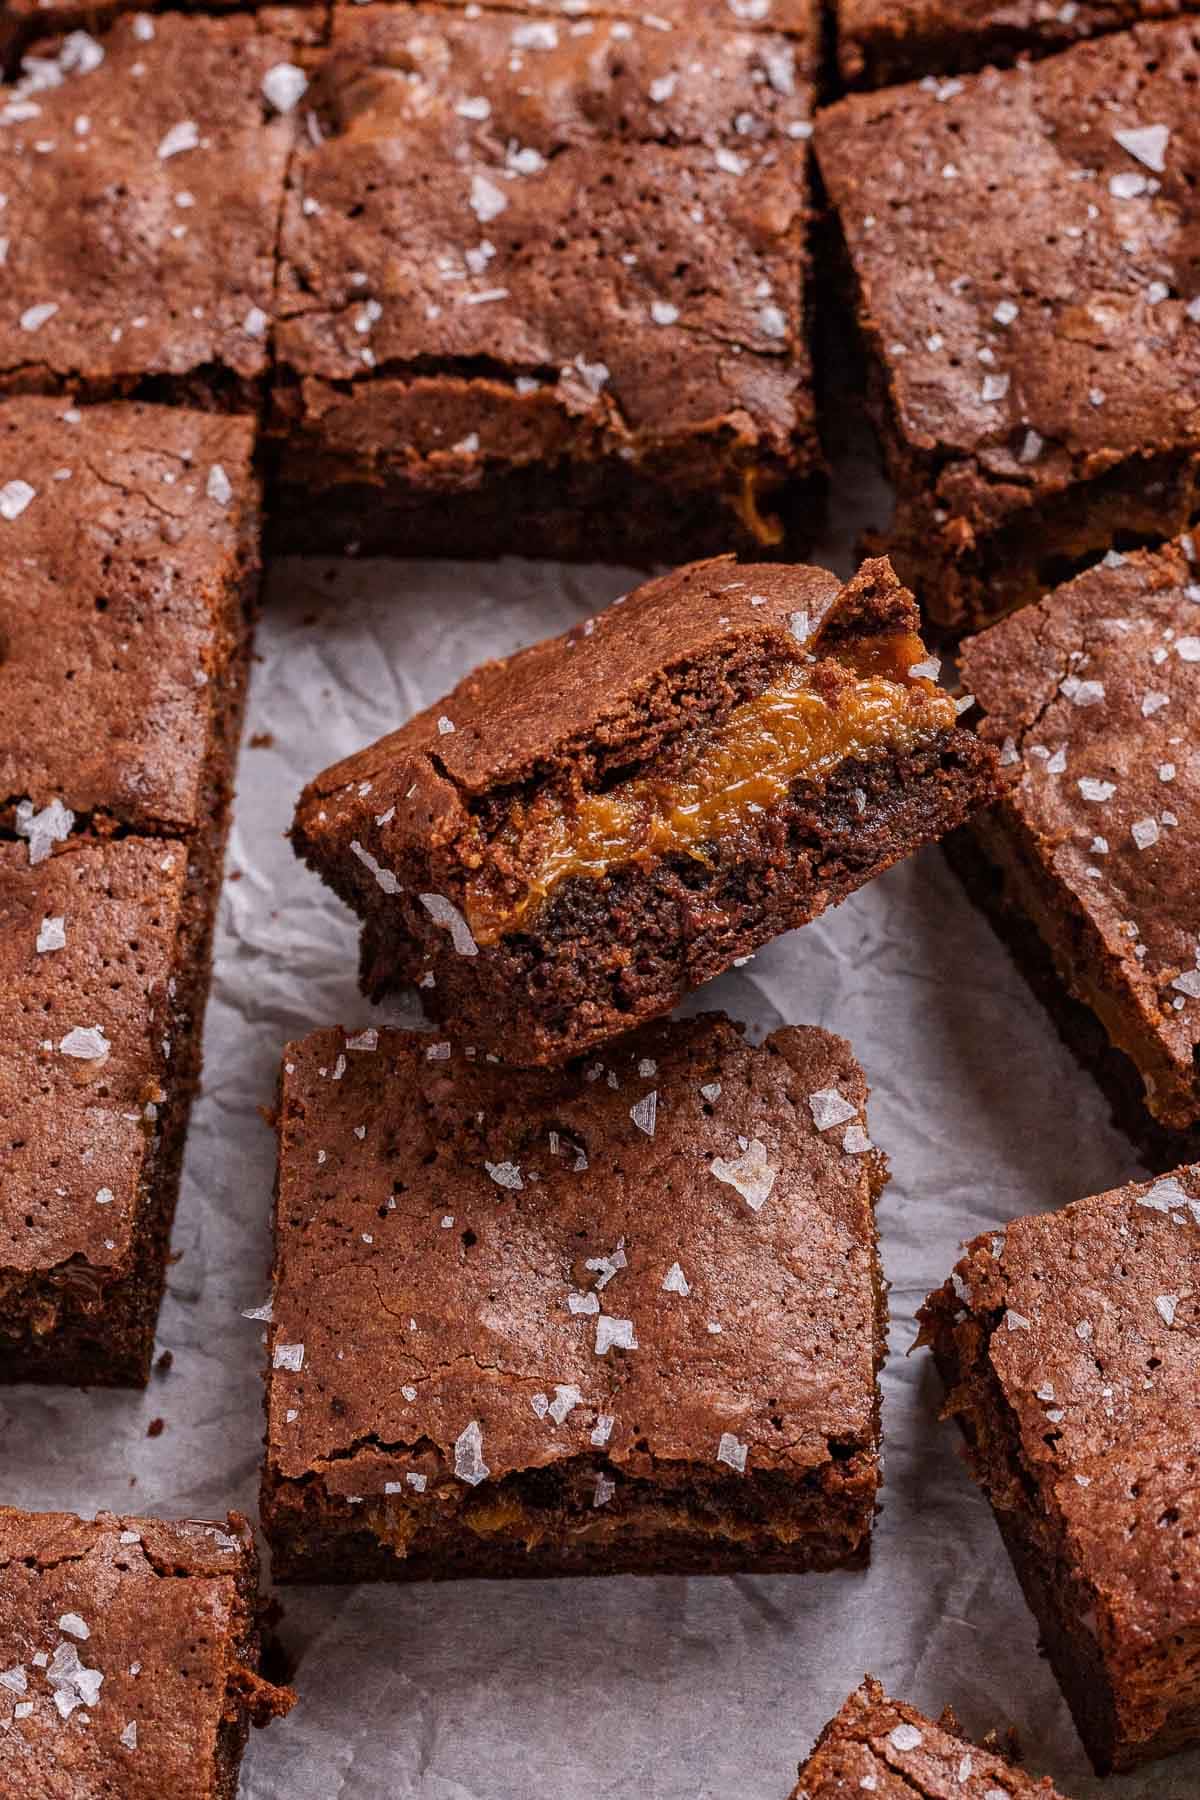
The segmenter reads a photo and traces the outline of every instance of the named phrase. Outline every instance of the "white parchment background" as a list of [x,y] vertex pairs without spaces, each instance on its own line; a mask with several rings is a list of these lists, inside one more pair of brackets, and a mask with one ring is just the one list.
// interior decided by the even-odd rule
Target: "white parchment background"
[[[972,1734],[1017,1723],[1029,1763],[1078,1799],[1197,1800],[1200,1754],[1166,1763],[1142,1777],[1101,1783],[1091,1776],[986,1508],[958,1465],[953,1431],[937,1424],[938,1386],[927,1354],[907,1358],[916,1305],[949,1271],[960,1239],[1027,1211],[1050,1208],[1139,1174],[1133,1155],[935,851],[928,851],[808,928],[781,940],[699,996],[764,1030],[784,1021],[826,1025],[850,1038],[873,1085],[869,1127],[893,1165],[879,1217],[894,1320],[885,1392],[886,1481],[870,1572],[820,1577],[479,1583],[284,1591],[283,1639],[295,1658],[300,1703],[289,1720],[253,1737],[243,1776],[243,1800],[781,1800],[815,1734],[866,1669],[933,1715],[950,1702]],[[235,1506],[254,1515],[261,1442],[261,1327],[240,1317],[267,1294],[273,1138],[256,1109],[271,1103],[282,1043],[320,1024],[364,1024],[372,1013],[355,990],[356,934],[349,916],[294,859],[283,837],[302,780],[439,696],[476,661],[564,627],[622,591],[620,571],[511,563],[499,566],[291,562],[273,568],[259,643],[218,934],[203,1093],[194,1113],[160,1340],[175,1364],[142,1395],[0,1389],[0,1451],[6,1500],[30,1507],[209,1515]],[[884,503],[865,463],[851,457],[840,473],[841,517],[818,559],[848,572],[853,529]]]

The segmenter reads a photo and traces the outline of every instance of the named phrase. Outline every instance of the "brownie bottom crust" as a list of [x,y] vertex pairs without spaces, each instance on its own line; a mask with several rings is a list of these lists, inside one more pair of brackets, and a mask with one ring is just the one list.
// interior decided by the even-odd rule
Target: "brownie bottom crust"
[[822,472],[792,474],[783,468],[736,464],[711,487],[690,487],[616,458],[585,464],[537,465],[501,473],[476,468],[455,490],[435,489],[393,473],[369,481],[356,472],[332,471],[321,458],[306,459],[293,447],[286,451],[269,489],[267,548],[275,554],[354,554],[480,560],[505,555],[650,567],[734,551],[755,558],[803,555],[817,538],[824,516],[827,483]]
[[[22,1382],[77,1386],[142,1387],[149,1381],[191,1107],[201,1076],[203,1022],[211,977],[212,945],[232,804],[234,771],[248,684],[250,654],[259,587],[257,549],[249,546],[234,611],[236,642],[222,677],[220,702],[204,774],[204,812],[209,824],[186,844],[163,838],[163,853],[184,848],[188,858],[187,882],[172,959],[170,1080],[139,1184],[136,1231],[129,1271],[115,1281],[104,1280],[77,1256],[33,1276],[6,1277],[0,1269],[0,1384]],[[102,835],[121,831],[114,820],[88,822]]]
[[[506,1059],[521,1064],[556,1063],[673,1008],[685,994],[787,930],[810,921],[928,841],[938,838],[995,795],[991,751],[968,732],[944,732],[912,750],[845,762],[822,784],[801,783],[749,833],[703,860],[682,856],[622,868],[605,878],[570,880],[524,931],[508,935],[479,955],[440,962],[435,986],[422,985],[423,998],[432,1015],[482,1042],[503,1043]],[[360,973],[364,991],[376,1001],[403,984],[422,981],[426,954],[440,948],[441,931],[415,906],[406,912],[404,934],[394,931],[398,898],[384,895],[365,917]],[[296,829],[296,849],[321,872],[323,848]]]
[[972,1331],[973,1354],[964,1358],[957,1298],[944,1288],[930,1297],[921,1312],[921,1342],[929,1345],[965,1443],[967,1461],[990,1502],[1001,1537],[1084,1746],[1098,1774],[1122,1773],[1195,1744],[1200,1728],[1200,1693],[1194,1672],[1200,1662],[1200,1641],[1189,1631],[1146,1646],[1136,1668],[1119,1692],[1090,1625],[1094,1603],[1088,1588],[1073,1572],[1060,1531],[1039,1502],[1037,1483],[1022,1459],[1019,1428],[987,1356],[990,1333],[1000,1325],[999,1316],[983,1316]]
[[1041,934],[1007,888],[1003,871],[988,855],[974,826],[963,826],[943,839],[942,850],[970,899],[992,925],[1036,999],[1043,1005],[1065,1046],[1099,1085],[1118,1129],[1130,1139],[1143,1163],[1155,1173],[1166,1173],[1183,1163],[1200,1160],[1200,1125],[1186,1131],[1173,1131],[1156,1121],[1146,1109],[1143,1078],[1130,1057],[1114,1045],[1096,1014],[1070,993]]

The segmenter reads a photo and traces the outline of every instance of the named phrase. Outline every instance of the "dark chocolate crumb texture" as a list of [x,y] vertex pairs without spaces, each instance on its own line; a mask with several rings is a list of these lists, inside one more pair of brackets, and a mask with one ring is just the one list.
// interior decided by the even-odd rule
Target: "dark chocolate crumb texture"
[[867,356],[872,405],[898,496],[888,547],[902,576],[917,588],[929,619],[950,632],[980,627],[1105,553],[1183,531],[1200,510],[1200,280],[1193,244],[1200,215],[1200,19],[1142,26],[1016,69],[853,97],[822,114],[815,136],[821,169],[840,222]]
[[964,646],[961,675],[985,712],[979,733],[996,747],[1006,782],[1002,802],[966,827],[992,875],[994,911],[1024,918],[1038,931],[1069,994],[1092,1010],[1113,1047],[1136,1071],[1147,1110],[1166,1131],[1185,1131],[1200,1124],[1200,908],[1194,875],[1200,863],[1200,572],[1194,541],[1189,536],[1161,551],[1111,556],[1100,565]]
[[277,1579],[314,1581],[574,1573],[830,1569],[866,1561],[878,1478],[878,1369],[884,1354],[885,1299],[875,1243],[874,1206],[887,1166],[866,1135],[864,1078],[845,1042],[817,1029],[782,1029],[753,1049],[726,1018],[712,1015],[644,1028],[594,1060],[554,1071],[512,1072],[468,1046],[413,1033],[321,1031],[286,1050],[279,1102],[280,1156],[270,1354],[263,1516]]
[[318,777],[302,795],[292,835],[297,851],[364,917],[363,986],[376,998],[405,981],[417,982],[431,1011],[514,1063],[552,1063],[671,1008],[683,994],[786,929],[804,923],[909,852],[953,826],[994,793],[994,753],[955,723],[955,709],[918,637],[916,608],[885,562],[870,563],[847,585],[822,569],[738,565],[723,557],[654,580],[566,634],[481,668],[402,729]]
[[808,338],[809,136],[818,36],[815,4],[777,8],[796,35],[765,30],[769,7],[714,4],[699,9],[677,4],[648,19],[637,7],[598,7],[595,17],[534,17],[526,10],[381,5],[335,9],[330,47],[307,99],[320,128],[296,148],[283,212],[274,419],[279,467],[277,541],[287,548],[465,555],[530,554],[660,563],[704,552],[812,538],[823,462],[816,434]]
[[791,1800],[858,1800],[865,1793],[877,1800],[1062,1800],[1048,1778],[1034,1779],[996,1755],[983,1750],[904,1704],[890,1699],[878,1682],[868,1676],[823,1732],[813,1753],[801,1768]]
[[24,397],[0,406],[0,1042],[0,1378],[129,1384],[147,1379],[190,1098],[198,1078],[200,1035],[257,576],[258,489],[250,465],[252,421],[127,404],[77,411],[58,399]]
[[1124,1769],[1200,1742],[1200,1458],[1196,1426],[1200,1376],[1200,1166],[1188,1166],[1152,1183],[1132,1184],[1044,1216],[1027,1217],[973,1241],[950,1280],[921,1311],[923,1341],[930,1343],[948,1388],[946,1410],[963,1427],[969,1468],[987,1496],[1084,1743],[1099,1773]]
[[1042,55],[1146,20],[1173,17],[1198,10],[1191,0],[1026,0],[836,0],[838,71],[849,87],[883,87],[920,78],[942,78],[990,64],[1008,64],[1021,55]]
[[36,1514],[0,1507],[0,1800],[165,1800],[234,1800],[248,1727],[288,1712],[294,1696],[260,1679],[256,1556],[251,1529],[236,1513],[221,1523],[100,1515],[90,1521],[62,1513]]
[[296,107],[308,82],[296,58],[317,11],[272,9],[253,16],[123,15],[99,38],[81,30],[31,46],[22,80],[0,91],[0,191],[7,197],[0,223],[6,250],[0,322],[0,392],[65,392],[96,400],[131,392],[167,402],[252,410],[268,366],[268,340],[274,301],[276,240],[287,158],[299,122]]

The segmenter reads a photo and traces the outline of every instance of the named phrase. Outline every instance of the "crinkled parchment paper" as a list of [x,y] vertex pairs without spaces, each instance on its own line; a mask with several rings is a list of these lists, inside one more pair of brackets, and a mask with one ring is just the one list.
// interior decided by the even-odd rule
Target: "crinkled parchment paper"
[[[1078,1799],[1197,1800],[1200,1755],[1165,1763],[1144,1776],[1100,1783],[1091,1775],[986,1507],[959,1467],[953,1430],[936,1422],[939,1389],[927,1354],[909,1356],[915,1307],[950,1269],[960,1239],[1027,1211],[1050,1208],[1139,1174],[1133,1155],[935,851],[928,851],[706,990],[696,1003],[722,1006],[761,1032],[781,1022],[817,1022],[849,1037],[871,1080],[870,1130],[893,1164],[879,1217],[894,1320],[885,1389],[886,1481],[869,1572],[818,1577],[477,1583],[284,1591],[283,1638],[296,1659],[297,1710],[251,1742],[242,1783],[248,1800],[707,1800],[783,1800],[814,1735],[866,1669],[933,1715],[951,1702],[969,1733],[1017,1723],[1029,1762]],[[294,859],[283,837],[302,781],[437,697],[476,661],[564,627],[622,591],[621,571],[513,564],[494,566],[294,562],[273,568],[253,679],[207,1021],[205,1088],[194,1113],[160,1340],[175,1362],[143,1395],[0,1388],[0,1451],[6,1500],[31,1507],[134,1510],[193,1516],[254,1507],[261,1445],[261,1326],[240,1316],[267,1296],[274,1141],[257,1108],[270,1105],[283,1042],[321,1024],[359,1025],[373,1015],[355,989],[356,934],[349,915]],[[854,459],[842,473],[843,526],[816,559],[849,570],[853,529],[886,502]]]

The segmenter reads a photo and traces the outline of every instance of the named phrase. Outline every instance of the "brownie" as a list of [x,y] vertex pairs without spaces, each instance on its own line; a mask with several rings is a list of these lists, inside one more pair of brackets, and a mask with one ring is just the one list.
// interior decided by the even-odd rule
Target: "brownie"
[[915,606],[884,561],[867,564],[849,584],[818,568],[740,565],[723,557],[662,576],[568,633],[476,670],[451,693],[396,732],[317,777],[302,794],[292,832],[296,849],[364,919],[362,982],[373,998],[414,980],[433,1014],[515,1063],[553,1063],[671,1008],[687,992],[783,931],[809,920],[922,843],[938,836],[995,793],[993,752],[955,724],[955,710],[918,638]]
[[94,1519],[0,1508],[0,1789],[3,1800],[162,1800],[167,1794],[197,1800],[234,1800],[247,1731],[289,1711],[294,1696],[260,1678],[256,1552],[249,1524],[235,1513],[222,1523],[99,1515]]
[[4,192],[5,304],[0,319],[0,392],[67,392],[95,400],[136,392],[145,398],[245,410],[255,407],[268,365],[277,231],[287,158],[300,113],[298,43],[312,12],[271,10],[251,16],[123,15],[98,39],[80,31],[34,44],[26,60],[27,76],[0,101],[0,191]]
[[822,115],[815,134],[821,169],[840,224],[868,366],[870,400],[898,496],[888,546],[933,623],[948,633],[978,627],[1030,600],[1102,554],[1178,533],[1200,512],[1200,283],[1190,243],[1200,220],[1200,23],[1143,25],[1016,69],[850,97]]
[[1171,18],[1197,9],[1191,0],[1070,0],[1070,4],[1054,4],[1047,0],[836,0],[837,58],[841,79],[850,87],[877,87],[928,77],[943,77],[993,64],[1007,64],[1024,55],[1041,55],[1068,47],[1079,40],[1118,30],[1148,19]]
[[963,646],[962,675],[984,711],[979,733],[998,749],[1006,783],[1000,803],[970,822],[952,849],[952,857],[1058,1017],[1062,990],[1093,1017],[1089,1037],[1068,1028],[1064,1035],[1100,1075],[1111,1096],[1136,1102],[1117,1106],[1119,1117],[1152,1151],[1154,1162],[1200,1139],[1200,917],[1194,893],[1200,831],[1191,803],[1200,772],[1200,579],[1195,543],[1186,538],[1160,551],[1116,555]]
[[1200,1695],[1196,1655],[1200,1639],[1200,1482],[1196,1425],[1200,1377],[1200,1166],[1188,1166],[1152,1183],[1134,1183],[1048,1215],[1028,1217],[971,1243],[952,1278],[921,1309],[922,1340],[931,1344],[948,1390],[946,1410],[963,1428],[968,1466],[990,1503],[1085,1746],[1099,1773],[1124,1769],[1200,1741]]
[[680,3],[664,19],[589,17],[557,21],[514,11],[427,6],[338,7],[331,44],[309,93],[318,127],[296,150],[283,214],[274,417],[278,544],[293,549],[491,557],[502,552],[660,564],[673,556],[779,544],[786,527],[811,540],[823,466],[816,431],[807,332],[810,206],[807,145],[816,52],[816,5],[790,9],[812,27],[793,36],[746,27],[715,3],[695,14]]
[[[102,31],[118,14],[133,12],[147,17],[164,10],[218,12],[229,10],[280,10],[269,0],[5,0],[0,18],[0,70],[18,67],[19,53],[39,38],[82,30],[90,34]],[[314,9],[322,9],[326,0],[311,0]],[[294,0],[297,5],[309,4],[310,0]],[[314,13],[313,33],[319,30]]]
[[910,1706],[889,1699],[879,1682],[868,1676],[825,1728],[811,1756],[802,1767],[791,1800],[844,1800],[868,1790],[877,1800],[1037,1800],[1062,1800],[1048,1778],[1033,1779],[1004,1759],[970,1744],[945,1722],[936,1724]]
[[0,402],[0,622],[0,1043],[0,1378],[131,1385],[147,1379],[189,1103],[199,1075],[200,1034],[257,580],[257,484],[251,469],[252,421],[125,403],[78,412],[46,397]]
[[465,1046],[414,1033],[322,1031],[286,1049],[279,1101],[280,1152],[263,1513],[276,1579],[325,1581],[594,1573],[827,1570],[866,1562],[879,1471],[877,1371],[884,1354],[885,1303],[872,1212],[887,1166],[865,1135],[866,1082],[846,1043],[818,1029],[780,1029],[756,1049],[720,1014],[642,1028],[594,1062],[518,1074]]

